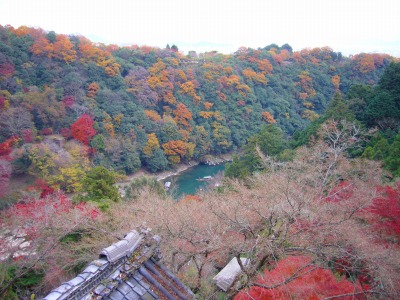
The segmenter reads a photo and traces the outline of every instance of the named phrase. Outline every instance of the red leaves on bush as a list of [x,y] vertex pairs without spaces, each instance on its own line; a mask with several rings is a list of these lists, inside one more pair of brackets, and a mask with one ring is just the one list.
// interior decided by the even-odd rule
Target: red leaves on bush
[[69,95],[65,96],[62,100],[62,101],[65,107],[71,108],[74,105],[75,101],[74,97]]
[[358,283],[352,283],[344,279],[338,280],[331,270],[313,266],[309,257],[305,256],[290,256],[280,260],[272,271],[265,269],[264,274],[258,278],[257,282],[271,288],[267,289],[262,287],[254,286],[248,290],[242,291],[236,295],[235,300],[274,299],[320,299],[326,297],[331,297],[336,295],[351,294],[353,296],[345,296],[340,299],[366,299],[365,295],[354,295],[362,291],[362,286]]
[[[9,209],[7,213],[24,228],[25,232],[32,238],[36,238],[41,235],[41,231],[51,227],[56,228],[58,227],[67,229],[69,227],[74,226],[81,222],[85,222],[88,218],[93,219],[98,217],[100,213],[98,209],[92,207],[86,203],[73,204],[72,200],[60,191],[50,193],[51,188],[46,187],[42,190],[43,198],[30,198],[16,204]],[[45,183],[41,183],[40,184],[45,185]]]
[[1,143],[0,144],[0,156],[3,159],[9,160],[8,156],[12,151],[12,146],[18,141],[18,137],[14,136]]
[[372,204],[365,211],[366,218],[376,231],[380,234],[380,238],[387,240],[391,240],[399,244],[400,242],[400,183],[393,186],[378,187],[378,192],[380,192],[381,196],[375,198]]
[[92,138],[96,133],[95,129],[93,127],[94,122],[90,116],[86,114],[83,114],[76,122],[71,125],[71,127],[72,137],[86,145],[88,145]]

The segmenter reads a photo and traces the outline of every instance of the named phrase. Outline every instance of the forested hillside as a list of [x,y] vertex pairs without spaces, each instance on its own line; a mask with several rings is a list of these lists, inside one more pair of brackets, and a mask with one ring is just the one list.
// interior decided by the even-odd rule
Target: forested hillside
[[[0,139],[3,155],[13,147],[12,170],[13,174],[32,174],[70,191],[79,190],[81,177],[90,167],[90,162],[124,174],[130,174],[142,166],[153,172],[166,169],[180,162],[192,159],[204,160],[206,155],[230,152],[240,148],[248,138],[258,133],[264,124],[277,124],[287,136],[302,128],[324,111],[336,91],[347,92],[353,84],[375,84],[385,68],[394,58],[383,54],[360,54],[347,58],[327,47],[295,51],[287,44],[280,47],[273,44],[261,49],[240,48],[234,54],[226,55],[215,52],[181,54],[176,45],[163,49],[141,46],[120,47],[113,45],[96,44],[81,36],[68,36],[35,28],[0,26],[0,104],[1,124]],[[11,170],[7,165],[4,170]]]
[[[400,294],[400,185],[395,182],[400,173],[400,62],[385,54],[362,54],[346,58],[328,47],[295,51],[288,45],[271,45],[261,49],[241,48],[231,56],[214,52],[181,54],[175,45],[161,49],[144,46],[119,47],[114,45],[95,44],[81,36],[67,36],[32,28],[0,27],[0,299],[36,299],[77,274],[106,247],[143,222],[162,238],[161,249],[163,260],[192,290],[199,299],[398,299]],[[115,185],[119,174],[130,174],[143,167],[154,173],[193,159],[203,161],[211,154],[236,153],[220,185],[176,203],[156,179],[144,177],[132,181],[121,196]],[[217,289],[211,279],[233,258],[251,258],[249,265],[241,266],[242,276],[226,293]],[[10,177],[31,182],[11,190]]]

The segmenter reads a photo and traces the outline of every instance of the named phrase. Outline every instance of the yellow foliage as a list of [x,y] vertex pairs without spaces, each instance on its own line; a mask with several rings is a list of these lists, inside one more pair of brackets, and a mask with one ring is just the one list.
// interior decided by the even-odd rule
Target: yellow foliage
[[207,119],[211,118],[214,114],[213,112],[204,111],[200,111],[199,113],[199,117],[200,116],[204,118]]
[[177,73],[182,80],[187,81],[187,77],[183,70],[178,70]]
[[158,73],[166,68],[166,64],[159,58],[157,62],[151,67],[149,69],[149,73],[154,76]]
[[186,144],[187,148],[186,158],[191,159],[193,156],[196,145],[197,144],[195,144],[191,142],[190,142]]
[[313,108],[314,106],[314,104],[310,102],[304,102],[303,105],[307,108]]
[[177,164],[180,163],[181,160],[179,156],[177,155],[170,155],[166,158],[168,158],[169,162],[173,164]]
[[118,113],[118,115],[114,117],[114,121],[116,125],[116,127],[119,127],[124,116],[121,112],[119,115]]
[[152,76],[151,77],[147,79],[147,82],[151,89],[155,90],[158,86],[161,86],[161,81],[158,77]]
[[155,133],[151,133],[149,134],[148,135],[148,140],[146,144],[143,148],[143,152],[146,156],[150,157],[156,149],[158,149],[160,146],[158,139]]
[[303,112],[302,117],[302,118],[306,119],[310,119],[308,120],[312,121],[318,118],[320,116],[317,113],[308,109],[307,109]]

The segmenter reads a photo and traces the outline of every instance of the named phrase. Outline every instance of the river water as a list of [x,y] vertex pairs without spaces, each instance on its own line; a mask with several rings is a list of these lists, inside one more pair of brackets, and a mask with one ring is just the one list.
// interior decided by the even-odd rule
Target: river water
[[164,182],[172,182],[170,191],[175,199],[179,199],[186,195],[194,195],[197,191],[201,189],[205,189],[208,184],[210,184],[210,181],[202,181],[196,180],[207,176],[211,176],[213,177],[225,170],[225,164],[221,164],[213,166],[201,164],[199,164],[184,171],[178,175],[169,177],[164,180]]

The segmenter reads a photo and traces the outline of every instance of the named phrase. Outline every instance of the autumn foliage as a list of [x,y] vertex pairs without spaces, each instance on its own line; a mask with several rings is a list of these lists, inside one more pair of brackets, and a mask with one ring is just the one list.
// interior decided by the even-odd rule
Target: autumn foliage
[[162,147],[169,160],[173,163],[179,163],[184,156],[186,155],[187,149],[187,144],[180,140],[173,140],[175,141],[170,141],[162,145]]
[[190,128],[190,123],[189,123],[192,119],[192,115],[190,111],[188,109],[185,104],[181,103],[179,103],[174,111],[174,115],[175,115],[174,119],[180,128]]
[[286,300],[297,299],[322,299],[328,297],[337,296],[345,294],[350,294],[347,296],[341,296],[340,299],[367,299],[363,292],[366,289],[359,283],[353,283],[344,278],[338,278],[333,274],[331,270],[313,266],[310,258],[306,256],[289,256],[280,260],[270,272],[266,267],[263,275],[259,276],[257,280],[257,284],[246,291],[242,291],[233,299],[238,300],[255,300],[278,299]]
[[263,120],[271,124],[276,123],[276,121],[270,112],[266,111],[267,112],[262,112],[262,116]]
[[71,133],[73,138],[81,142],[86,145],[89,145],[89,143],[93,137],[96,133],[95,129],[93,127],[94,122],[90,116],[86,114],[83,114],[78,120],[71,125]]
[[379,196],[373,199],[373,203],[365,210],[365,217],[374,229],[379,235],[379,240],[399,244],[400,244],[400,184],[398,183],[393,186],[388,186],[378,187]]
[[3,159],[7,159],[8,155],[10,154],[12,150],[12,146],[18,141],[18,137],[12,137],[1,143],[0,144],[0,157]]
[[54,58],[62,60],[66,63],[70,63],[77,58],[77,54],[75,50],[73,45],[67,36],[63,35],[57,35],[55,43],[51,43],[44,35],[35,40],[35,43],[32,45],[31,50],[33,54],[46,56],[49,58]]

